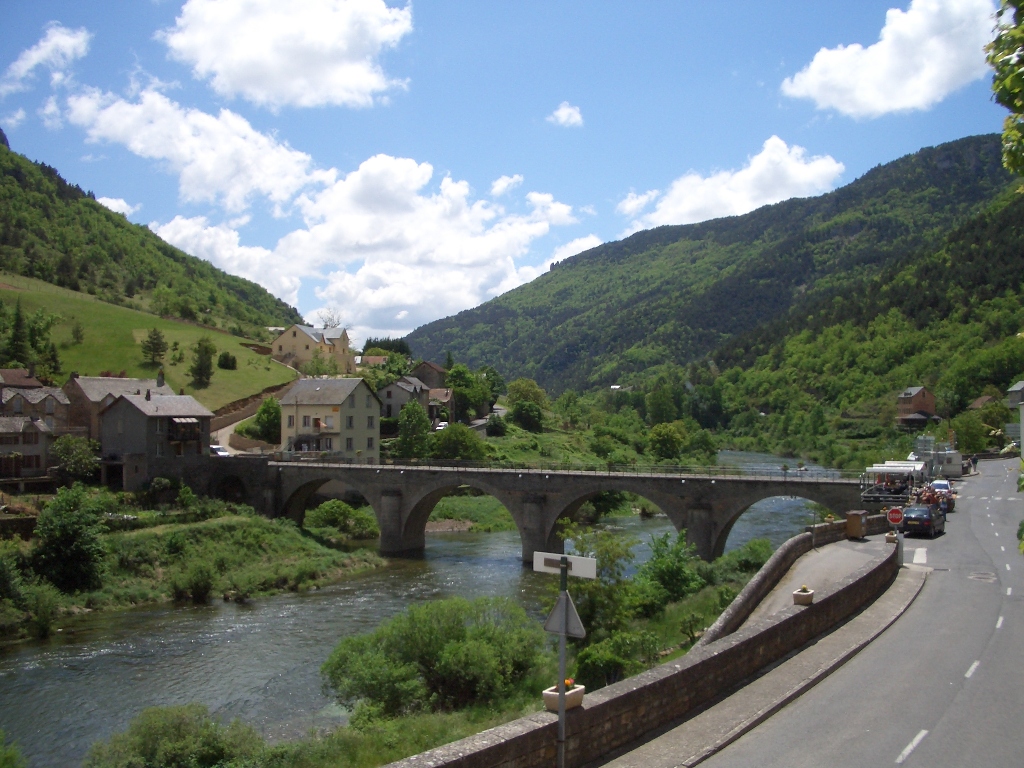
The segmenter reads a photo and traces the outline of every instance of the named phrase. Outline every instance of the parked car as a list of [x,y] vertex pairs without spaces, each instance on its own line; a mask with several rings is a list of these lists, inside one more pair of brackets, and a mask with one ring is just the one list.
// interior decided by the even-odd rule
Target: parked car
[[214,456],[219,456],[226,457],[231,456],[227,449],[222,446],[218,445],[210,445],[210,454]]
[[435,431],[440,431],[446,429],[449,425],[449,421],[441,421],[436,425]]
[[914,533],[926,535],[933,539],[939,533],[945,531],[945,518],[941,510],[935,505],[913,505],[905,508],[903,512],[903,521],[900,529],[907,534]]

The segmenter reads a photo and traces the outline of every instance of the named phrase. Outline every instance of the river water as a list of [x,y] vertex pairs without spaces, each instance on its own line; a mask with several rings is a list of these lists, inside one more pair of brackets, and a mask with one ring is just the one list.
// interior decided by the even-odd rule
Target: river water
[[[318,669],[340,637],[369,630],[415,601],[455,596],[511,596],[540,618],[543,588],[550,577],[523,569],[517,532],[489,533],[429,533],[423,558],[390,560],[387,566],[314,592],[263,598],[244,605],[220,602],[198,607],[160,606],[89,617],[48,641],[0,649],[0,727],[19,744],[33,767],[78,765],[93,742],[122,730],[144,707],[201,702],[222,719],[242,718],[271,739],[298,738],[314,729],[342,723],[345,714],[322,693]],[[728,551],[755,537],[768,537],[776,547],[810,522],[809,510],[801,499],[777,496],[754,505],[735,524],[726,547]],[[666,518],[612,520],[611,525],[639,537],[638,562],[647,559],[649,537],[674,530]],[[767,455],[722,452],[721,464],[781,466],[782,460]]]

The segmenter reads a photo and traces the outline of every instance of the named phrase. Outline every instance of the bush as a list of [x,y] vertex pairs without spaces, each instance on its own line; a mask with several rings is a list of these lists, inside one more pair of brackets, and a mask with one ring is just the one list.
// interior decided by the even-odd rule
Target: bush
[[14,542],[0,541],[0,600],[10,600],[17,605],[21,605],[24,599],[22,574],[18,564],[18,548]]
[[662,613],[670,600],[670,596],[667,590],[658,582],[637,574],[630,583],[627,599],[627,607],[633,616],[644,618],[651,618]]
[[543,414],[541,408],[535,403],[531,401],[522,400],[517,402],[513,405],[509,414],[509,418],[515,423],[524,429],[531,432],[543,432]]
[[694,548],[686,543],[686,531],[679,531],[673,543],[669,532],[660,537],[651,537],[651,557],[639,570],[640,575],[658,583],[666,590],[671,601],[677,601],[700,590],[706,585],[697,570],[698,559],[694,552]]
[[588,690],[595,690],[609,685],[641,671],[650,664],[657,660],[659,648],[657,637],[651,632],[616,632],[606,639],[585,648],[579,652],[576,662],[576,681],[586,686]]
[[0,728],[0,768],[27,768],[27,762],[16,745],[12,743],[8,745],[4,732]]
[[93,589],[100,586],[105,549],[100,538],[101,528],[99,523],[103,510],[103,500],[89,497],[84,487],[78,484],[70,488],[62,488],[39,516],[36,531],[37,541],[32,555],[33,569],[64,592]]
[[237,357],[226,351],[222,351],[218,357],[217,366],[222,369],[227,370],[237,370]]
[[505,598],[483,598],[470,602],[460,597],[415,605],[378,627],[373,633],[342,639],[321,669],[326,683],[345,707],[356,707],[356,717],[367,718],[367,708],[376,715],[390,717],[414,711],[456,709],[502,697],[521,684],[536,662],[545,638],[542,631],[520,606]]
[[215,766],[238,765],[259,755],[264,750],[264,743],[255,729],[236,720],[226,727],[211,718],[206,707],[194,703],[183,706],[156,707],[143,710],[131,723],[126,732],[112,736],[109,741],[95,743],[83,764],[87,768],[126,768],[130,766],[171,766],[183,768],[211,768]]
[[214,589],[215,579],[215,574],[208,564],[204,562],[196,562],[191,565],[186,574],[186,580],[189,593],[193,602],[199,604],[206,603]]
[[500,437],[506,435],[507,431],[507,425],[504,419],[496,413],[492,413],[487,422],[485,429],[487,436],[492,437]]
[[64,435],[54,440],[51,451],[56,460],[58,471],[66,484],[77,480],[89,480],[95,475],[100,466],[97,454],[100,448],[99,443],[87,438],[70,435]]
[[431,440],[431,454],[433,458],[444,460],[482,461],[486,456],[486,448],[482,439],[471,429],[463,424],[453,423],[441,431],[433,433]]
[[330,500],[305,514],[304,527],[309,528],[321,528],[328,527],[336,529],[341,533],[353,539],[368,539],[377,537],[380,533],[375,516],[365,509],[355,509],[340,500]]

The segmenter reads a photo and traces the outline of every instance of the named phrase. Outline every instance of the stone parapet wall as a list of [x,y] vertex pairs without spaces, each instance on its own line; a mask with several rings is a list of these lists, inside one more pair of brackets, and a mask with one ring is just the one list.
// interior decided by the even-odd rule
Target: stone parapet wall
[[[818,595],[815,603],[807,607],[795,606],[702,647],[691,650],[686,656],[587,695],[583,706],[567,713],[566,765],[572,768],[584,765],[680,719],[721,694],[727,693],[755,673],[833,628],[874,600],[894,579],[898,570],[894,548]],[[554,765],[558,716],[543,711],[445,746],[391,764],[392,768],[544,768]]]

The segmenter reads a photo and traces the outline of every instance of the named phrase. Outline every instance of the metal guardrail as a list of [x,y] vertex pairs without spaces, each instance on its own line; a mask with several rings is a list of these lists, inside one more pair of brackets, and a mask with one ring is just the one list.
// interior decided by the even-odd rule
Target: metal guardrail
[[848,481],[859,482],[860,473],[826,468],[785,471],[779,467],[760,465],[736,466],[708,465],[682,465],[578,464],[563,462],[539,462],[535,463],[414,460],[387,460],[383,462],[364,463],[343,455],[318,452],[278,452],[266,455],[274,462],[297,462],[320,466],[344,466],[402,468],[422,470],[469,470],[503,472],[515,471],[536,474],[552,473],[615,476],[677,476],[691,478],[741,478],[800,483]]

